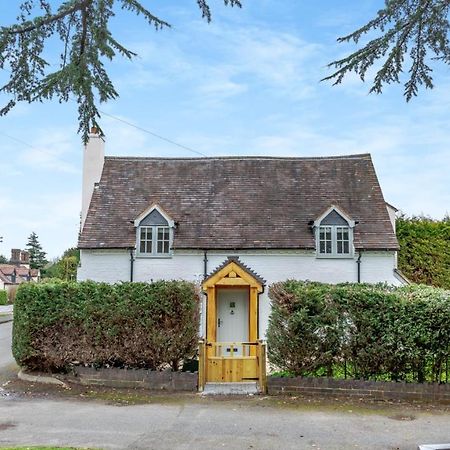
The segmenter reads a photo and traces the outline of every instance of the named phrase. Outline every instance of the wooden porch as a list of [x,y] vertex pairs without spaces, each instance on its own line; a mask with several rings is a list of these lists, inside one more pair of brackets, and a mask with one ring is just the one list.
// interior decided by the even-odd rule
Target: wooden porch
[[260,392],[266,392],[266,346],[264,342],[258,339],[259,317],[259,295],[263,290],[263,281],[236,258],[230,258],[220,268],[203,282],[203,289],[206,294],[206,339],[199,342],[199,391],[203,390],[206,383],[245,383],[254,382],[258,383]]

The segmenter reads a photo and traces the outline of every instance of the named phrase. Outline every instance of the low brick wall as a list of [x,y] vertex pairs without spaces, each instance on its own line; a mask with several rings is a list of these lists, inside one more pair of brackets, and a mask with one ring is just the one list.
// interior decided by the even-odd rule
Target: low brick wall
[[298,377],[268,377],[268,392],[270,395],[285,394],[292,394],[332,396],[335,397],[340,396],[352,398],[361,398],[387,400],[424,401],[446,404],[450,404],[450,384],[440,384],[426,383],[422,384],[399,382],[390,382],[355,380],[339,380],[331,378],[321,377],[316,378]]
[[189,391],[193,392],[197,391],[198,374],[195,372],[152,371],[144,369],[135,369],[103,368],[97,369],[89,367],[80,367],[73,367],[73,374],[64,378],[70,381],[86,385],[98,385],[116,388],[142,388],[152,390],[177,391]]

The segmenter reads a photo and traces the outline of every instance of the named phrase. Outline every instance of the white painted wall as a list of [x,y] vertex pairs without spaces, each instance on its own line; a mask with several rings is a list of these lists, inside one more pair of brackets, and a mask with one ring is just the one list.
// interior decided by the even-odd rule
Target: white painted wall
[[77,279],[80,281],[85,280],[89,280],[101,282],[114,283],[121,281],[130,281],[130,256],[128,252],[123,250],[108,250],[80,250],[80,265],[77,271]]
[[94,188],[94,185],[100,181],[104,163],[105,145],[103,138],[95,132],[89,134],[89,142],[84,146],[83,157],[83,170],[82,193],[81,227],[83,227],[87,214]]
[[397,213],[397,209],[395,208],[391,205],[387,203],[386,202],[386,206],[388,213],[393,229],[393,230],[396,235],[396,225]]
[[[208,252],[208,269],[209,273],[224,262],[228,256],[238,256],[242,262],[266,280],[265,290],[260,296],[259,310],[260,314],[260,336],[263,337],[266,333],[270,311],[270,302],[268,296],[268,288],[272,283],[288,279],[309,280],[330,283],[357,282],[357,257],[336,259],[316,258],[315,251],[242,251],[238,252]],[[179,252],[170,258],[147,258],[137,257],[134,263],[134,281],[143,281],[181,279],[201,283],[204,269],[203,252]],[[130,280],[130,253],[125,250],[81,250],[81,265],[78,271],[78,280],[91,280],[111,283]],[[384,282],[395,285],[401,285],[400,281],[394,274],[393,270],[396,266],[396,252],[368,252],[361,255],[361,282],[375,283]],[[204,329],[205,307],[203,303],[201,335]]]

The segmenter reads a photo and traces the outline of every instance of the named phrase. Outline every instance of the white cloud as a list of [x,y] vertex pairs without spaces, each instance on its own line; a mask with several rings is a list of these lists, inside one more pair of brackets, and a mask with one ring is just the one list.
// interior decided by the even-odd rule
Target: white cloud
[[0,254],[9,255],[10,248],[23,248],[30,234],[33,230],[38,234],[41,244],[50,257],[59,256],[67,247],[76,245],[79,222],[79,215],[81,207],[81,192],[69,192],[47,193],[43,194],[37,191],[13,195],[12,191],[7,194],[7,201],[0,204],[2,219],[0,233],[5,240],[0,246]]
[[199,38],[196,21],[184,30],[184,34],[177,34],[162,43],[153,41],[130,44],[127,46],[136,50],[140,56],[135,62],[132,82],[124,77],[118,78],[119,87],[135,89],[153,89],[158,86],[175,83],[197,93],[198,97],[208,106],[215,105],[219,106],[220,102],[241,94],[251,87],[279,97],[287,96],[291,99],[307,99],[313,94],[319,79],[320,58],[324,48],[319,44],[307,42],[290,33],[259,27],[230,27],[210,25],[206,30],[202,28],[202,44],[206,49],[214,48],[213,54],[206,58],[192,52],[191,42]]
[[81,143],[79,148],[75,148],[74,137],[71,130],[66,131],[51,129],[41,129],[38,133],[37,137],[28,144],[31,146],[20,152],[19,163],[25,165],[33,167],[33,169],[38,169],[57,172],[76,174],[80,174],[80,170],[73,162],[69,161],[69,157],[77,153],[81,156]]

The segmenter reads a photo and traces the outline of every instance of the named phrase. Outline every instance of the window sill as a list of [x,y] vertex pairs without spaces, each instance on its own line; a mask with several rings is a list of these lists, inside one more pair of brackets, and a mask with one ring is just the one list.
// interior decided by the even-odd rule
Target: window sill
[[316,258],[319,259],[354,259],[354,254],[350,254],[340,255],[332,254],[328,255],[316,254]]
[[166,255],[145,254],[138,254],[134,257],[137,259],[170,259],[174,256],[172,254]]

